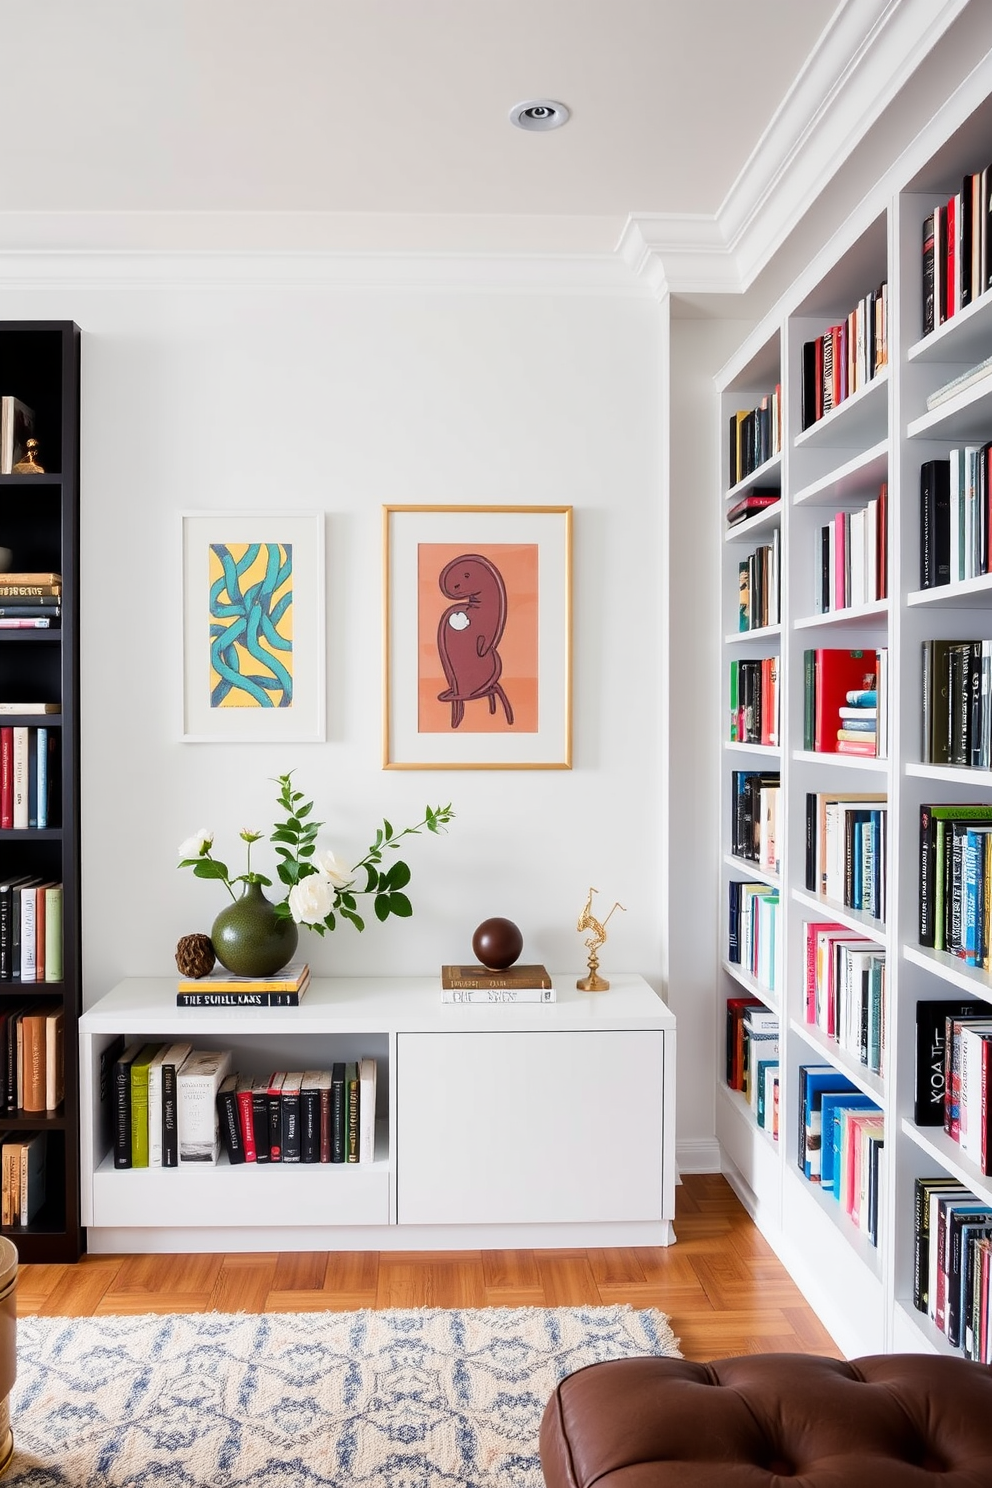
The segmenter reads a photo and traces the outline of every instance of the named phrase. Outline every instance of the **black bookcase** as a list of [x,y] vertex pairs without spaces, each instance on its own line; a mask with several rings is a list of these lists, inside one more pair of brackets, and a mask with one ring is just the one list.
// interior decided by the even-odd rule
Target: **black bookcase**
[[39,462],[46,473],[0,475],[0,546],[12,549],[11,569],[21,571],[62,573],[61,625],[50,629],[0,629],[0,702],[61,702],[61,712],[43,717],[4,713],[2,723],[17,726],[47,725],[56,734],[51,824],[44,828],[0,829],[0,881],[29,873],[63,885],[63,980],[38,982],[0,980],[0,1013],[41,1000],[63,1002],[65,1098],[58,1110],[45,1116],[0,1108],[0,1142],[39,1128],[47,1132],[45,1204],[28,1226],[15,1225],[3,1231],[17,1246],[21,1262],[74,1262],[85,1248],[79,1205],[78,1024],[81,1001],[79,778],[79,328],[69,321],[0,322],[0,395],[13,395],[34,410]]

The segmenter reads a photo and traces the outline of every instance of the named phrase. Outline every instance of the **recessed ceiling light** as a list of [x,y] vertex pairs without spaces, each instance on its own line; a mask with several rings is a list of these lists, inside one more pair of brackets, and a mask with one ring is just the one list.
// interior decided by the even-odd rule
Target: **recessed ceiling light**
[[530,131],[544,131],[559,128],[567,122],[570,116],[569,108],[562,103],[547,99],[539,99],[518,103],[508,112],[511,123],[522,129]]

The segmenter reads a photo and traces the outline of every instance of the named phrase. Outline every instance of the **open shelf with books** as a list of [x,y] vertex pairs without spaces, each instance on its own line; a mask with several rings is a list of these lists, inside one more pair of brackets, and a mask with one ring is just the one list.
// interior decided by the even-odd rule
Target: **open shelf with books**
[[[763,880],[734,854],[734,770],[777,772],[779,859],[776,933],[782,944],[778,1144],[746,1140],[749,1104],[740,1097],[718,1101],[718,1132],[729,1177],[847,1354],[906,1348],[992,1355],[988,1301],[992,1254],[992,433],[992,232],[989,215],[992,123],[992,57],[988,59],[800,275],[717,378],[722,417],[742,408],[773,353],[779,355],[783,432],[777,500],[743,536],[763,543],[774,511],[781,556],[778,750],[773,758],[745,758],[725,739],[719,765],[722,814],[720,933],[726,938],[730,878]],[[768,653],[756,635],[736,635],[737,547],[723,542],[722,670],[726,696],[734,660]],[[796,1158],[809,1119],[821,1154],[846,1131],[848,1204]],[[719,1003],[750,994],[765,1008],[767,994],[724,957]],[[935,1239],[949,1243],[941,1279],[951,1311],[921,1293],[920,1267],[937,1267]],[[852,383],[851,311],[874,330]],[[873,684],[850,674],[838,657],[874,676]],[[727,450],[720,496],[727,504]]]
[[7,550],[0,574],[0,1174],[0,1225],[16,1244],[21,1262],[73,1261],[85,1248],[79,1213],[77,1024],[81,999],[79,833],[79,663],[78,626],[79,330],[69,322],[0,322],[0,546]]
[[[549,1003],[454,1003],[443,1001],[440,974],[432,978],[312,979],[297,1005],[231,1006],[206,997],[197,1005],[177,1005],[176,978],[128,978],[87,1010],[80,1019],[82,1210],[91,1252],[257,1249],[452,1248],[470,1244],[670,1244],[674,1199],[674,1018],[660,999],[639,976],[612,976],[609,997],[577,991],[576,976],[551,978],[556,999]],[[304,1148],[308,1127],[301,1127],[299,1161],[288,1160],[294,1128],[324,1071],[330,1073],[328,1132],[332,1140],[336,1069],[344,1083],[353,1064],[357,1081],[355,1124],[375,1114],[375,1146],[358,1140],[354,1162]],[[184,1127],[184,1048],[201,1054],[192,1073],[213,1080],[207,1111],[221,1128]],[[622,1074],[617,1109],[626,1137],[618,1154],[614,1129],[587,1094],[613,1071]],[[255,1133],[263,1084],[267,1114],[286,1143],[278,1159],[258,1162],[265,1136]],[[375,1100],[362,1103],[362,1062],[375,1061]],[[237,1139],[251,1132],[256,1160],[238,1161]],[[173,1137],[166,1116],[174,1106],[178,1129]]]

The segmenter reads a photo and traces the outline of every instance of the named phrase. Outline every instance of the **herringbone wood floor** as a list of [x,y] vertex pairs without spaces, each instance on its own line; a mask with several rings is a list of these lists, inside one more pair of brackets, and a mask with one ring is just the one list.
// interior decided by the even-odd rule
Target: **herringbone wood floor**
[[660,1309],[668,1314],[684,1355],[693,1361],[775,1350],[842,1356],[721,1176],[687,1174],[677,1192],[676,1244],[668,1248],[529,1251],[286,1253],[147,1256],[86,1256],[77,1266],[22,1266],[18,1283],[18,1314],[86,1316],[143,1312],[278,1311],[404,1307],[561,1306],[622,1303]]

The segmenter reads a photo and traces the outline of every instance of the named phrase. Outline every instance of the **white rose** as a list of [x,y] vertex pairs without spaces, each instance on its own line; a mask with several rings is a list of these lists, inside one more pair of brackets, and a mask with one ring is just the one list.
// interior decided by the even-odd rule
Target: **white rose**
[[214,833],[205,829],[199,829],[196,833],[184,841],[178,848],[178,852],[181,859],[189,859],[198,857],[211,847],[214,839]]
[[328,879],[318,873],[305,878],[291,888],[288,895],[288,903],[294,922],[313,925],[323,921],[330,912],[333,904],[333,890]]
[[314,855],[313,862],[322,876],[329,880],[336,887],[341,888],[350,881],[351,872],[347,864],[337,857],[333,851],[326,849]]

